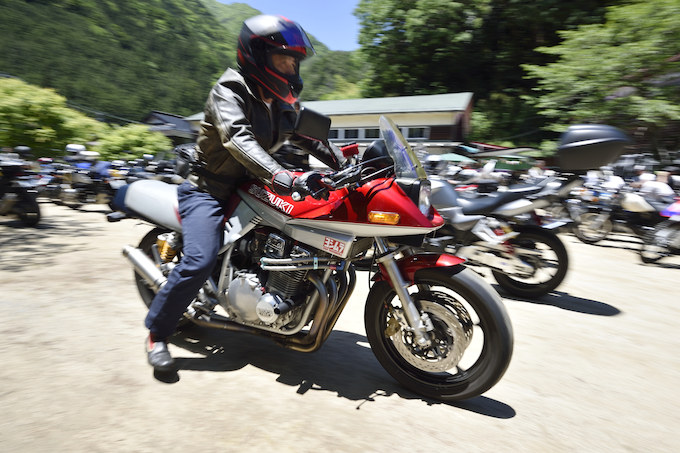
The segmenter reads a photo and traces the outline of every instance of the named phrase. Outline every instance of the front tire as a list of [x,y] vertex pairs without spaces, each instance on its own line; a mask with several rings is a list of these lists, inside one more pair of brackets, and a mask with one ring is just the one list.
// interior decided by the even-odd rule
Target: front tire
[[513,335],[511,323],[499,296],[488,283],[473,271],[462,266],[444,268],[424,269],[416,272],[414,284],[408,288],[421,314],[426,312],[435,328],[429,333],[432,344],[430,348],[422,349],[415,345],[410,331],[400,323],[401,303],[391,285],[385,281],[378,282],[371,288],[365,309],[365,326],[368,339],[375,356],[388,373],[407,389],[424,396],[445,401],[454,401],[467,399],[481,395],[497,383],[506,371],[511,359],[513,347]]
[[566,276],[569,264],[568,253],[564,244],[554,233],[545,230],[537,229],[523,231],[519,228],[520,234],[509,241],[514,250],[515,255],[524,262],[533,268],[532,274],[525,277],[517,275],[511,275],[495,270],[491,271],[495,279],[504,290],[513,295],[525,298],[536,298],[547,294],[559,286]]
[[19,219],[23,225],[28,227],[32,227],[36,226],[39,222],[41,218],[41,214],[39,204],[36,199],[26,199],[28,200],[21,201],[16,208],[17,210]]

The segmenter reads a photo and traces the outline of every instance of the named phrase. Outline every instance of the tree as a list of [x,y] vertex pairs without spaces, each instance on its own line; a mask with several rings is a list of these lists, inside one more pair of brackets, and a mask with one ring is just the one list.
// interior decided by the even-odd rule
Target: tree
[[508,137],[521,137],[537,143],[541,141],[542,118],[522,96],[530,94],[536,81],[525,78],[521,63],[544,64],[552,61],[554,57],[534,50],[537,45],[549,46],[558,44],[561,40],[558,30],[575,28],[581,24],[602,22],[605,6],[622,0],[541,0],[533,3],[522,0],[362,0],[355,12],[361,23],[360,37],[361,51],[370,67],[367,77],[361,84],[364,96],[386,96],[469,91],[475,93],[476,109],[481,110],[494,127],[487,129],[493,134],[485,140],[503,140]]
[[575,30],[560,32],[565,41],[556,46],[538,48],[541,52],[555,57],[557,61],[544,65],[523,65],[529,76],[538,79],[538,84],[535,90],[539,96],[529,100],[539,108],[540,112],[552,121],[551,128],[559,131],[574,122],[599,122],[625,127],[641,123],[649,127],[665,126],[671,121],[680,120],[680,87],[677,82],[679,51],[677,44],[680,40],[680,4],[675,0],[646,0],[609,8],[605,23],[582,26]]
[[361,47],[360,51],[372,66],[364,87],[364,94],[368,97],[443,93],[456,90],[465,91],[463,80],[467,79],[466,73],[472,66],[474,56],[470,47],[476,32],[480,28],[483,18],[489,7],[490,0],[386,0],[372,1],[362,0],[355,11],[361,25],[359,40]]
[[103,160],[124,159],[129,160],[143,157],[144,154],[150,154],[155,155],[161,152],[170,150],[172,146],[171,140],[159,132],[151,131],[147,125],[139,124],[130,124],[125,126],[114,126],[108,134],[104,135],[93,149],[98,152]]
[[93,140],[107,129],[106,125],[67,107],[65,98],[59,95],[53,90],[36,87],[14,78],[0,78],[0,144],[11,147],[22,145],[31,147],[34,157],[55,157],[63,155],[66,143],[84,144]]

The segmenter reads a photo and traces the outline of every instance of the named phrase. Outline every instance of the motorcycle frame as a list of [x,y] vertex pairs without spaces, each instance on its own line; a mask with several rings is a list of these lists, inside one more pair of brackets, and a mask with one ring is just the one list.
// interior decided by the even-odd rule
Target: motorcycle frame
[[[395,182],[393,178],[379,178],[355,189],[359,195],[352,195],[346,188],[332,192],[328,201],[308,200],[295,204],[291,197],[281,197],[262,184],[252,180],[238,189],[240,201],[225,222],[224,244],[218,254],[222,261],[217,283],[211,278],[207,280],[198,296],[199,301],[211,294],[220,302],[225,301],[227,287],[235,276],[230,259],[237,241],[258,226],[271,226],[292,238],[317,249],[329,252],[332,258],[283,259],[263,258],[260,265],[263,270],[291,271],[303,269],[324,270],[323,278],[308,272],[308,279],[315,289],[297,326],[284,332],[277,328],[242,324],[214,312],[201,313],[192,307],[185,316],[198,325],[268,337],[287,348],[302,352],[312,352],[318,350],[328,337],[351,295],[355,284],[355,277],[350,265],[352,257],[374,244],[379,252],[380,271],[374,280],[388,280],[396,292],[404,309],[406,319],[418,343],[425,347],[429,345],[426,332],[433,327],[427,316],[421,316],[406,287],[419,269],[460,265],[464,260],[444,254],[398,254],[406,248],[393,251],[388,239],[390,233],[405,235],[423,235],[438,229],[444,221],[434,210],[431,218],[425,217]],[[145,220],[181,231],[175,197],[173,207],[166,206],[173,189],[155,182],[139,181],[140,190],[153,193],[154,206],[146,206],[147,214]],[[157,251],[153,252],[156,263],[146,263],[147,257],[136,254],[135,250],[123,249],[136,270],[153,286],[157,287],[164,278],[156,266],[162,264]],[[369,223],[364,217],[371,209],[378,210],[392,209],[403,214],[404,223],[398,226]],[[332,277],[334,271],[345,272],[349,277],[339,290]],[[133,210],[144,212],[144,203],[132,202]],[[307,332],[302,330],[311,320],[313,325]],[[127,207],[127,195],[123,193]]]

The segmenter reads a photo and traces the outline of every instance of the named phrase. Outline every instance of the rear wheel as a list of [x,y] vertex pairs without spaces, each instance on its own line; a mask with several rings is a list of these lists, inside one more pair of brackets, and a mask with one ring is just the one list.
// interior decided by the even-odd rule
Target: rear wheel
[[539,229],[524,231],[520,230],[520,234],[508,242],[516,257],[531,268],[531,272],[524,275],[517,273],[504,273],[494,270],[492,274],[501,287],[507,292],[520,297],[533,298],[542,296],[554,290],[564,279],[568,270],[569,260],[566,248],[560,239],[552,232]]
[[653,229],[649,231],[642,237],[643,241],[640,251],[641,260],[645,263],[654,263],[665,257],[674,253],[671,244],[680,243],[680,223],[667,221],[658,225]]
[[375,356],[388,373],[407,389],[424,396],[446,401],[453,401],[471,398],[482,394],[498,382],[509,365],[513,347],[513,334],[509,318],[500,298],[490,285],[470,269],[459,266],[450,268],[424,269],[416,273],[415,282],[408,290],[421,314],[426,314],[432,322],[433,329],[428,333],[431,345],[424,348],[416,344],[412,333],[403,321],[404,317],[401,303],[391,285],[385,281],[378,282],[371,288],[365,309],[365,326],[368,339]]
[[573,227],[573,231],[577,238],[583,242],[589,244],[594,244],[606,238],[611,233],[613,226],[609,214],[600,212],[587,212],[582,214]]
[[[155,261],[155,260],[152,250],[157,241],[157,237],[161,234],[170,231],[160,228],[156,228],[145,235],[137,247],[142,250],[151,260]],[[134,273],[134,278],[140,295],[147,308],[149,308],[153,299],[155,296],[156,292],[136,270]]]

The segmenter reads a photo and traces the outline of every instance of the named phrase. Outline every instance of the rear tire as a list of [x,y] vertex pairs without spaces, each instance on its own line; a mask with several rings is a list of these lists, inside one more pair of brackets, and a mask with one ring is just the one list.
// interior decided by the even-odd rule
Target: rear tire
[[414,284],[407,288],[421,313],[428,313],[435,329],[429,333],[432,346],[425,350],[415,346],[410,331],[400,324],[395,314],[401,312],[401,303],[391,285],[386,281],[377,282],[370,290],[365,309],[365,326],[368,339],[374,354],[386,371],[403,386],[420,395],[445,401],[463,400],[478,396],[490,389],[500,380],[509,365],[513,348],[513,335],[511,323],[499,296],[488,283],[473,271],[462,266],[444,268],[422,269],[416,273]]
[[[146,281],[142,276],[135,271],[134,276],[135,281],[139,294],[147,308],[150,308],[156,292]],[[159,234],[170,232],[170,230],[159,228],[155,228],[144,236],[138,246],[147,256],[154,260],[152,249],[156,242]],[[183,316],[178,321],[177,328],[182,327],[189,323],[188,319]],[[177,261],[180,254],[178,252],[178,256],[173,259]]]
[[[680,223],[669,224],[671,221],[665,221],[643,235],[643,243],[640,249],[640,257],[643,263],[650,264],[654,263],[667,256],[677,253],[677,250],[672,250],[667,244],[672,242],[674,237],[680,237]],[[663,231],[667,238],[660,238],[656,237]],[[659,242],[664,242],[664,245],[660,245]]]
[[[535,298],[548,294],[560,285],[566,276],[569,265],[569,257],[565,246],[558,236],[549,231],[538,229],[523,231],[518,227],[520,234],[508,242],[515,248],[516,255],[533,267],[533,274],[525,278],[509,275],[495,270],[491,271],[495,279],[504,290],[514,295],[525,298]],[[539,257],[529,255],[522,257],[522,249],[542,252]]]
[[[606,238],[613,231],[613,225],[608,214],[606,214],[595,212],[587,212],[580,215],[579,221],[574,224],[572,231],[578,239],[587,244],[594,244]],[[600,216],[606,216],[606,219],[601,219]]]

